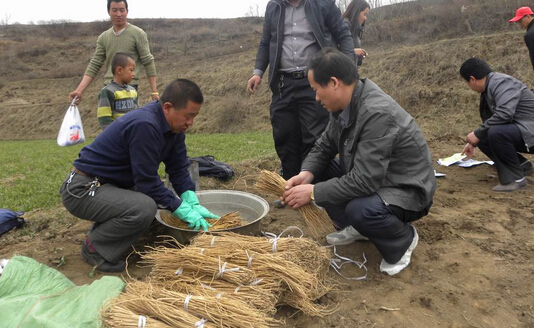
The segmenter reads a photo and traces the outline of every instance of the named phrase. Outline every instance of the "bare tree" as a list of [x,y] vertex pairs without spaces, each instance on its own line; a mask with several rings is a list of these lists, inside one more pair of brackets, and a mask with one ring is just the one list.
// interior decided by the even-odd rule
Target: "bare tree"
[[0,25],[7,25],[5,26],[9,25],[9,22],[11,18],[11,14],[7,14],[6,12],[5,17],[6,18],[0,21]]

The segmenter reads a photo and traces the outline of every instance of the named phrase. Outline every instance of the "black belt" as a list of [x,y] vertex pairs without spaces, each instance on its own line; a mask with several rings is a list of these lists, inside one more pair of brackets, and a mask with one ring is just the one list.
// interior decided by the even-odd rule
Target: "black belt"
[[295,79],[302,79],[307,77],[307,72],[303,70],[302,71],[286,72],[282,72],[283,75],[290,78]]
[[[94,176],[92,176],[80,170],[75,167],[72,167],[74,168],[70,171],[92,179],[96,179],[96,177]],[[104,184],[108,183],[108,180],[100,177],[98,177],[98,182],[99,180],[100,184]]]

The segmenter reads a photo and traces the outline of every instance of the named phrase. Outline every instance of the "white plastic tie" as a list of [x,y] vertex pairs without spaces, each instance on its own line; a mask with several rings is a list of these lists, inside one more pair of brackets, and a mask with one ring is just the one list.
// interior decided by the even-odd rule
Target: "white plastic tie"
[[205,250],[204,248],[201,248],[200,253],[201,254],[203,255]]
[[[367,278],[368,270],[365,264],[367,260],[364,253],[362,253],[364,261],[360,262],[353,260],[349,258],[338,255],[335,246],[328,246],[333,247],[334,251],[334,255],[338,258],[333,258],[330,260],[330,264],[335,271],[342,277],[348,280],[362,280]],[[344,276],[341,272],[342,268],[346,264],[351,264],[355,265],[360,269],[365,269],[365,275],[358,277],[348,277]]]
[[214,235],[211,240],[210,245],[212,247],[214,247],[216,237]]
[[147,318],[145,316],[141,315],[139,315],[138,322],[138,328],[145,328],[146,326]]
[[180,268],[175,271],[175,275],[182,275],[183,273],[183,268]]
[[201,283],[201,287],[203,287],[205,289],[210,289],[208,290],[216,291],[216,289],[210,286],[203,283]]
[[189,301],[190,301],[192,297],[193,296],[188,294],[185,299],[184,302],[184,308],[186,312],[190,312],[188,310]]
[[[298,237],[300,238],[304,236],[304,235],[303,231],[299,228],[295,226],[289,226],[284,230],[277,236],[276,234],[268,232],[263,233],[268,239],[269,237],[269,241],[272,245],[272,252],[275,253],[277,252],[277,241],[286,233],[290,231],[298,231],[302,234]],[[288,237],[293,237],[290,235],[288,235]]]
[[200,320],[195,323],[195,328],[204,328],[205,322],[206,324],[207,320],[203,318],[203,319]]
[[246,267],[251,268],[252,264],[252,259],[253,261],[254,256],[250,256],[247,250],[245,250],[246,256],[247,254],[248,262],[248,266]]
[[262,282],[263,280],[263,278],[259,279],[257,279],[250,284],[250,286],[255,286]]
[[220,278],[227,272],[236,272],[240,271],[240,268],[238,267],[230,269],[226,269],[226,267],[228,263],[226,262],[224,262],[221,266],[221,259],[219,256],[219,272],[216,276],[216,278]]
[[216,295],[216,299],[221,299],[221,298],[223,294],[224,293],[219,293]]
[[241,287],[241,285],[240,285],[236,287],[234,291],[234,295],[235,293],[236,295]]

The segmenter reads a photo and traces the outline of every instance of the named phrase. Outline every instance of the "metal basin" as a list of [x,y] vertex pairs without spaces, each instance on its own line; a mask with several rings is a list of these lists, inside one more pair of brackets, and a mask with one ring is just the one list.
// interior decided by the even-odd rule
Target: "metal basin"
[[[261,219],[264,218],[269,211],[269,203],[262,198],[253,194],[245,192],[229,190],[205,190],[196,192],[200,203],[213,213],[220,216],[237,211],[241,214],[243,220],[249,222],[242,226],[228,229],[218,230],[213,230],[213,232],[222,231],[229,231],[241,234],[254,235],[259,233],[260,223]],[[167,224],[161,219],[159,209],[156,215],[156,219],[167,228],[167,232],[177,240],[180,244],[187,244],[192,237],[199,233],[198,231],[173,227]]]

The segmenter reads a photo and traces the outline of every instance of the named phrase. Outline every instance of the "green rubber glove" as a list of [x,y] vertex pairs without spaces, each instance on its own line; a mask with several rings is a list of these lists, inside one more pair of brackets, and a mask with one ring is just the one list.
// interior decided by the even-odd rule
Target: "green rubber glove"
[[204,207],[199,204],[199,201],[194,191],[188,190],[181,194],[180,198],[187,203],[204,218],[214,219],[218,219],[221,217],[212,213]]
[[177,217],[181,220],[188,224],[188,227],[196,231],[201,228],[205,231],[208,231],[208,229],[211,225],[203,218],[201,214],[200,214],[192,208],[190,204],[183,200],[181,204],[172,214]]

